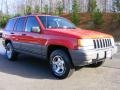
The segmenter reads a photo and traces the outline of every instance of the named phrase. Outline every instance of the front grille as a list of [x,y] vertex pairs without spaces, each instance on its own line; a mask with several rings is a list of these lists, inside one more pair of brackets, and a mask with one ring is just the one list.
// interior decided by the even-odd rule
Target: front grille
[[112,46],[112,44],[111,39],[95,39],[93,40],[94,46],[95,49],[100,48],[106,48]]

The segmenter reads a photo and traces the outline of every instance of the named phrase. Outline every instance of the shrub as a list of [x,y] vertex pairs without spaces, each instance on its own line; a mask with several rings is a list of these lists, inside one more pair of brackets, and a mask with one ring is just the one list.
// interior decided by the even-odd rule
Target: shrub
[[34,11],[35,13],[39,13],[40,12],[40,8],[39,5],[36,5]]
[[13,16],[14,17],[18,17],[22,15],[23,14],[18,13]]
[[28,15],[32,13],[32,7],[28,5],[27,5],[25,10],[25,14],[27,14]]
[[118,23],[119,26],[120,22],[120,0],[114,0],[113,5],[113,10],[114,14],[112,16],[112,22],[114,22]]
[[110,16],[112,17],[111,20],[110,25],[111,23],[111,28],[114,29],[115,27],[115,29],[120,27],[120,13],[114,13]]
[[102,25],[104,21],[103,18],[103,16],[99,9],[95,10],[94,10],[91,15],[92,20],[95,25]]
[[4,28],[7,22],[10,17],[9,15],[3,15],[5,16],[1,16],[0,23],[0,28]]

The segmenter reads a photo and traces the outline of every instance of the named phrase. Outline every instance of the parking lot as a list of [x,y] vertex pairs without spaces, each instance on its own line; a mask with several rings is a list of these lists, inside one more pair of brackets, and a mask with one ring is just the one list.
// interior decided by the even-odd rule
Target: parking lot
[[115,54],[112,60],[106,60],[105,64],[102,66],[98,68],[94,68],[88,67],[79,68],[72,76],[66,79],[62,80],[58,80],[52,76],[49,70],[48,64],[45,62],[36,58],[24,55],[21,54],[16,62],[11,62],[6,59],[5,55],[5,51],[0,40],[0,90],[42,90],[40,89],[45,90],[120,90],[120,55],[119,51],[116,55]]

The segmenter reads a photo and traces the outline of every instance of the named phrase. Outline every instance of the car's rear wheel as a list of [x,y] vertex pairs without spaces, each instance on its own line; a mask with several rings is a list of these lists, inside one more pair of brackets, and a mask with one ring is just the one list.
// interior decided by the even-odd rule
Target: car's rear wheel
[[6,54],[7,58],[11,61],[16,61],[17,59],[18,53],[14,51],[13,47],[11,43],[7,43],[6,48]]
[[105,61],[99,61],[101,62],[97,62],[89,65],[91,67],[96,67],[94,68],[102,66],[104,62]]
[[50,66],[52,73],[56,78],[63,79],[69,76],[73,73],[74,69],[72,67],[72,63],[71,65],[70,59],[67,53],[62,50],[56,50],[52,52],[50,56]]

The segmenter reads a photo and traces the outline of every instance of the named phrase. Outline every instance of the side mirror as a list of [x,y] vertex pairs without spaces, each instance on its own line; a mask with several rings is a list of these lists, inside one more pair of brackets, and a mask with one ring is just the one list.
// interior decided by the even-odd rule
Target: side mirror
[[41,31],[39,27],[32,27],[32,30],[31,31],[35,33],[39,33]]

